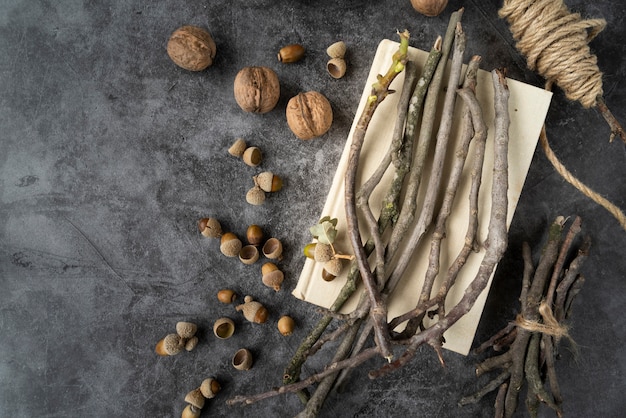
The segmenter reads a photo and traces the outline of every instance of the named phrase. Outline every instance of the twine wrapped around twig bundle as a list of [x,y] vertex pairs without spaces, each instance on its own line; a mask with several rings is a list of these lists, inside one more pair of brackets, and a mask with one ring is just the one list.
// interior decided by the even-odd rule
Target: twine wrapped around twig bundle
[[539,307],[539,312],[542,318],[543,322],[532,321],[524,318],[521,314],[517,316],[515,323],[516,326],[523,328],[531,332],[538,332],[549,335],[555,338],[557,341],[564,337],[571,340],[569,334],[567,325],[559,323],[555,317],[549,305],[544,300]]

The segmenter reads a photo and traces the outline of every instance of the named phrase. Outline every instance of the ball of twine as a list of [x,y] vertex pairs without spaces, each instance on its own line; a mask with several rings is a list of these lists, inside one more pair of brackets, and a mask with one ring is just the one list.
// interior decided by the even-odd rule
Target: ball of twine
[[[584,108],[606,107],[603,103],[602,74],[597,65],[597,57],[591,53],[588,43],[606,27],[605,19],[591,19],[583,20],[579,13],[571,13],[562,0],[505,0],[498,16],[507,19],[517,48],[526,58],[529,69],[536,71],[546,79],[546,90],[556,83],[564,92],[568,99],[580,102]],[[578,190],[611,213],[625,231],[626,229],[626,216],[622,210],[576,178],[558,159],[549,145],[544,125],[540,135],[540,142],[547,157],[558,173]],[[618,132],[626,142],[622,129],[607,109],[602,112],[612,129],[612,137]]]
[[578,101],[586,108],[595,107],[598,98],[602,96],[602,74],[597,65],[597,58],[590,50],[588,44],[606,25],[605,19],[593,19],[583,20],[579,13],[571,13],[562,0],[505,0],[499,12],[499,17],[507,19],[518,49],[526,58],[529,69],[536,71],[548,81],[557,85],[564,91],[568,99]]

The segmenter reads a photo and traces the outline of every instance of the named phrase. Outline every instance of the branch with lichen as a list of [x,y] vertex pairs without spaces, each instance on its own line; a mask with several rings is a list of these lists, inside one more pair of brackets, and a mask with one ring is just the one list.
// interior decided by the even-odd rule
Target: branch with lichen
[[357,262],[363,283],[370,298],[371,306],[370,310],[374,325],[376,339],[381,351],[381,355],[389,361],[394,357],[389,342],[389,335],[387,327],[387,309],[382,299],[376,280],[368,263],[361,239],[357,216],[356,197],[356,180],[361,151],[364,141],[366,132],[375,110],[378,106],[390,93],[389,85],[404,69],[407,59],[409,40],[409,31],[400,32],[400,45],[397,52],[392,56],[392,63],[385,75],[379,75],[377,81],[373,84],[372,89],[355,129],[350,147],[345,178],[345,206],[348,234]]

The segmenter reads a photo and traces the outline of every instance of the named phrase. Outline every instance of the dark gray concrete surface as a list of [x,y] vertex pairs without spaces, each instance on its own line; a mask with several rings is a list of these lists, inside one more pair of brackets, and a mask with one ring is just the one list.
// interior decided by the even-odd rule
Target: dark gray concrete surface
[[[1,0],[0,5],[0,395],[0,417],[179,417],[185,394],[210,375],[223,382],[223,391],[209,403],[203,416],[289,417],[302,409],[296,396],[281,396],[250,406],[227,407],[225,400],[237,394],[256,393],[280,384],[283,369],[299,342],[319,316],[315,308],[290,296],[302,264],[301,249],[309,239],[308,227],[317,220],[348,133],[378,42],[407,27],[412,33],[411,45],[426,50],[438,33],[443,35],[450,12],[465,5],[464,26],[469,37],[468,54],[483,55],[482,68],[508,67],[510,77],[542,87],[542,79],[528,70],[516,50],[505,22],[496,17],[500,1],[452,1],[442,16],[429,19],[414,12],[408,1],[163,1]],[[617,417],[626,410],[625,387],[626,234],[608,213],[565,183],[538,148],[510,232],[510,248],[500,265],[475,342],[481,341],[515,316],[521,273],[520,247],[529,240],[538,256],[547,224],[557,215],[580,215],[594,246],[583,271],[587,281],[576,302],[570,331],[579,348],[575,359],[564,344],[558,367],[567,417]],[[445,352],[447,368],[441,369],[433,352],[425,348],[408,368],[373,382],[365,375],[378,361],[367,363],[355,373],[345,393],[330,395],[321,417],[487,417],[492,415],[493,395],[474,406],[458,408],[458,398],[480,387],[472,372],[476,358]],[[623,142],[608,143],[609,130],[598,113],[570,102],[557,89],[546,122],[554,150],[572,172],[611,201],[626,210],[626,154]],[[286,273],[285,289],[277,294],[261,285],[258,269],[221,256],[217,242],[201,238],[195,224],[203,216],[216,216],[227,230],[242,234],[252,222],[284,241],[286,256],[280,265]],[[603,71],[607,102],[621,121],[626,123],[625,5],[618,1],[566,2],[586,17],[605,17],[609,26],[591,43]],[[282,89],[278,108],[265,115],[244,114],[233,100],[232,83],[239,69],[248,65],[268,65],[278,73]],[[330,100],[336,117],[326,136],[307,142],[295,139],[285,123],[284,108],[289,97],[306,90],[321,90]],[[186,23],[208,28],[217,43],[217,56],[212,67],[197,74],[175,67],[164,50],[171,31]],[[227,155],[227,147],[238,135],[264,150],[263,168],[284,176],[285,188],[260,207],[252,207],[243,200],[256,170]],[[223,286],[254,295],[270,309],[271,320],[262,327],[249,324],[231,307],[216,303],[214,293]],[[162,358],[154,354],[154,344],[183,319],[199,324],[200,345],[193,352]],[[332,80],[325,72],[325,48],[340,38],[348,44],[349,71],[343,80]],[[294,42],[307,46],[304,61],[286,67],[275,60],[279,47]],[[214,319],[228,315],[237,322],[237,334],[227,341],[218,341],[210,331]],[[234,371],[228,360],[239,347],[249,347],[257,361],[249,372]],[[295,334],[285,339],[274,330],[274,321],[287,312],[299,323]],[[319,369],[330,353],[305,365],[306,374]],[[553,416],[543,408],[540,416]]]

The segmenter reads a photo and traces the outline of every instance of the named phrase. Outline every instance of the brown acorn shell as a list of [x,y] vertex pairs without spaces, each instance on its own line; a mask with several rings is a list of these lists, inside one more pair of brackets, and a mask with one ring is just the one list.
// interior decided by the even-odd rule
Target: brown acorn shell
[[262,253],[263,251],[264,256],[270,259],[281,259],[282,257],[283,248],[282,244],[280,240],[276,238],[269,238],[265,243],[262,248]]
[[291,44],[281,48],[278,53],[278,60],[283,63],[293,63],[301,60],[304,56],[306,50],[302,45],[298,44]]
[[253,362],[253,358],[252,354],[248,349],[242,348],[237,351],[233,357],[232,362],[233,367],[239,370],[244,370],[242,371],[249,370],[252,366]]
[[217,295],[217,299],[222,303],[227,304],[232,303],[236,300],[237,296],[237,295],[234,290],[228,289],[222,289],[218,291]]

